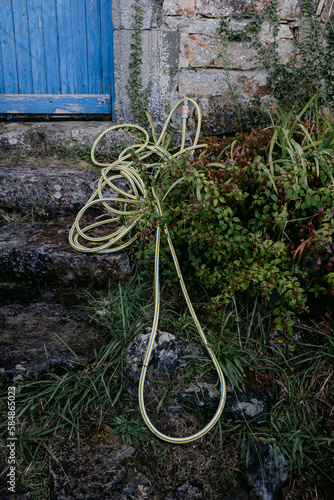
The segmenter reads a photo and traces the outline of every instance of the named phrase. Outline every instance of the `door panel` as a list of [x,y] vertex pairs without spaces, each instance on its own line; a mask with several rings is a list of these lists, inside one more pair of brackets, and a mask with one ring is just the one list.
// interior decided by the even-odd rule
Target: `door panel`
[[0,113],[51,113],[50,109],[56,109],[55,113],[64,112],[67,108],[70,113],[111,113],[111,96],[113,92],[113,41],[111,7],[111,0],[0,0],[0,92]]

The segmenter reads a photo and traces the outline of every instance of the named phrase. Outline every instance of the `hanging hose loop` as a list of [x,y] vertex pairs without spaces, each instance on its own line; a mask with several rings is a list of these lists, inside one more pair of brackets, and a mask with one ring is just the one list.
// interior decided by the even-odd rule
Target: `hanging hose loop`
[[[135,162],[133,155],[145,168],[149,168],[155,171],[155,180],[161,174],[169,161],[177,158],[182,154],[206,147],[206,144],[198,145],[201,125],[201,113],[197,103],[192,99],[186,98],[177,102],[170,112],[160,135],[154,144],[150,143],[147,131],[140,126],[131,124],[115,125],[104,131],[94,142],[91,153],[92,161],[98,166],[102,167],[101,176],[96,190],[86,204],[79,212],[69,234],[69,242],[72,247],[80,252],[99,253],[103,254],[118,252],[130,246],[138,237],[138,233],[133,234],[136,225],[145,214],[149,205],[153,205],[159,219],[163,219],[163,212],[161,204],[154,187],[146,186],[135,167]],[[139,405],[142,416],[146,424],[155,435],[168,442],[179,444],[191,442],[205,435],[218,421],[224,408],[226,396],[226,387],[223,372],[215,355],[208,343],[195,312],[185,286],[181,270],[167,225],[163,223],[163,231],[166,237],[184,297],[200,337],[212,361],[219,377],[221,388],[220,400],[215,414],[208,424],[200,431],[190,436],[179,438],[168,436],[159,431],[153,424],[147,414],[144,399],[145,380],[157,332],[160,307],[160,288],[159,269],[160,255],[161,225],[158,223],[156,231],[154,276],[154,289],[155,293],[154,314],[152,329],[139,380]],[[129,146],[122,151],[117,160],[112,163],[101,163],[96,160],[95,154],[97,146],[107,133],[122,128],[126,128],[142,133],[144,137],[143,142]],[[182,103],[182,129],[180,150],[173,155],[161,146],[167,133],[168,126],[175,111]],[[188,101],[194,105],[197,112],[197,127],[193,144],[189,147],[185,147],[186,133],[186,121],[188,117]],[[109,218],[98,221],[81,228],[82,219],[88,209],[103,204]],[[108,225],[112,225],[112,230],[97,236],[95,230],[106,229]],[[143,163],[153,156],[154,162],[157,155],[161,161],[157,163]],[[148,194],[150,190],[154,199],[149,199]],[[116,204],[121,204],[121,208],[115,208]],[[114,191],[117,195],[111,195],[110,190]],[[131,189],[126,190],[125,185]]]

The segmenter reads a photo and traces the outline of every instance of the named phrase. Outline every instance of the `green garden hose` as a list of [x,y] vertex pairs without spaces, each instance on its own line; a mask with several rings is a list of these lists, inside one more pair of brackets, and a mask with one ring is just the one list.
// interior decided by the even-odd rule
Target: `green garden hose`
[[[201,112],[195,101],[189,99],[195,106],[198,116],[198,124],[195,138],[192,146],[185,148],[186,130],[186,122],[188,114],[188,98],[177,103],[170,112],[165,125],[159,137],[154,144],[149,144],[149,135],[141,126],[130,124],[116,125],[107,129],[98,137],[93,146],[91,154],[92,160],[96,165],[103,167],[97,189],[78,214],[69,234],[69,240],[72,247],[80,252],[99,253],[103,254],[117,252],[128,247],[138,236],[138,232],[132,237],[130,233],[137,223],[145,214],[148,201],[148,188],[153,193],[153,199],[152,203],[159,217],[164,217],[160,202],[154,189],[146,186],[133,165],[133,153],[142,161],[154,154],[161,158],[159,163],[147,164],[148,168],[155,170],[156,178],[162,173],[167,162],[185,152],[205,147],[205,145],[198,145],[201,123]],[[180,444],[191,442],[205,435],[217,422],[224,408],[226,396],[226,389],[224,377],[220,366],[209,344],[201,327],[187,292],[173,244],[167,226],[164,224],[164,230],[180,282],[182,291],[199,334],[214,365],[220,379],[221,389],[220,401],[215,414],[209,423],[200,431],[188,437],[180,438],[167,436],[158,430],[152,423],[147,414],[144,399],[144,388],[146,375],[153,348],[158,326],[160,304],[159,261],[161,229],[158,224],[156,234],[154,287],[155,291],[155,302],[153,326],[142,368],[139,383],[139,405],[142,416],[149,429],[157,436],[167,442]],[[101,164],[95,158],[96,148],[101,139],[110,131],[125,127],[140,131],[144,134],[145,139],[143,143],[132,145],[123,150],[116,161],[111,164]],[[172,115],[183,102],[181,145],[179,151],[173,155],[162,147]],[[80,227],[80,222],[87,209],[97,204],[102,204],[111,215],[107,220],[100,220],[83,228]],[[99,236],[89,236],[90,231],[112,223],[118,223],[117,229],[110,234]],[[127,191],[115,185],[114,181],[120,179],[127,180],[127,186],[131,186],[131,190]],[[104,196],[103,191],[110,188],[117,192],[119,197]],[[124,203],[123,210],[114,208],[115,202]],[[119,225],[120,221],[126,219],[124,225]]]

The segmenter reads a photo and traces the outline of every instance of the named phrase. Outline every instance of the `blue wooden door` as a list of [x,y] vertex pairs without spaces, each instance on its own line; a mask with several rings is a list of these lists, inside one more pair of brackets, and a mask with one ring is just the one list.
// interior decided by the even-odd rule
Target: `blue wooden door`
[[111,0],[0,0],[0,113],[12,114],[21,113],[67,114],[72,113],[111,113],[113,90],[113,41]]

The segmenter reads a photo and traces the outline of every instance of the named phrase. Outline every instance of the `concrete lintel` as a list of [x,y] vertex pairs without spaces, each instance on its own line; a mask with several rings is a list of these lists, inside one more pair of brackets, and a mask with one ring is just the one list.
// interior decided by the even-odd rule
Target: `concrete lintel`
[[[142,32],[142,79],[144,89],[150,81],[153,83],[152,92],[148,108],[157,126],[159,126],[164,123],[166,117],[165,104],[167,100],[173,100],[177,85],[176,78],[172,71],[179,66],[180,33],[174,31],[146,30]],[[130,102],[126,89],[126,85],[128,81],[130,74],[129,66],[133,31],[129,30],[119,30],[114,32],[115,82],[115,92],[116,96],[115,105],[115,115],[116,121],[120,122],[129,121],[133,119]]]
[[[132,26],[133,22],[133,0],[112,0],[112,6],[113,28],[115,30],[130,30],[134,28]],[[155,0],[142,0],[142,4],[144,8],[143,30],[146,30],[158,27],[161,22],[161,8]]]

